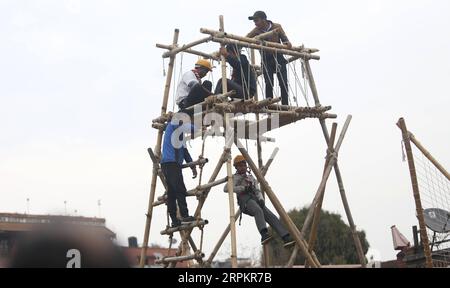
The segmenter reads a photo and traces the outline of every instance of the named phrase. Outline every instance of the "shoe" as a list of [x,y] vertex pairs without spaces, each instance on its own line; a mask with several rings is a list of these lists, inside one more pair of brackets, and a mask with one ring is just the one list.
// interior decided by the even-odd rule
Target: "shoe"
[[269,242],[272,238],[272,236],[267,232],[264,233],[264,232],[260,235],[262,235],[261,238],[261,245],[264,245]]
[[283,236],[284,247],[287,248],[293,246],[296,242],[290,235],[290,234]]
[[186,216],[188,217],[183,217],[181,220],[181,222],[192,222],[196,221],[196,218],[192,216]]
[[179,219],[175,219],[177,220],[172,221],[171,228],[175,228],[181,226],[181,221]]

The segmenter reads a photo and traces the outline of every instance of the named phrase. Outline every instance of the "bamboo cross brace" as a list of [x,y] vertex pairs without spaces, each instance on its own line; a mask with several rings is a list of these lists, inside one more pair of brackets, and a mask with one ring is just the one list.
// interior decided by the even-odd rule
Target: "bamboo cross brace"
[[[351,116],[349,114],[340,135],[338,142],[334,148],[334,153],[331,154],[328,161],[328,164],[325,170],[320,184],[317,190],[314,198],[307,215],[302,227],[302,234],[306,233],[307,230],[311,224],[314,212],[317,205],[325,190],[326,183],[331,173],[332,169],[334,165],[337,161],[337,156],[351,120]],[[288,265],[292,265],[292,261],[297,256],[298,250],[294,249],[289,260]]]
[[[309,237],[308,245],[311,252],[314,248],[317,236],[317,231],[320,219],[321,210],[325,193],[326,185],[325,185],[322,192],[316,207],[315,207],[312,226]],[[324,167],[324,174],[326,169],[329,164],[330,160],[335,154],[334,146],[337,129],[337,123],[333,123],[331,133],[330,140],[327,151],[327,155]],[[305,261],[305,266],[307,267],[309,266],[309,262]]]
[[[366,260],[358,234],[356,230],[356,225],[355,225],[348,201],[346,196],[345,189],[342,177],[338,163],[335,163],[334,168],[336,179],[338,184],[342,202],[344,207],[348,222],[352,231],[352,235],[356,248],[360,262],[363,268],[367,267],[366,266]],[[317,89],[314,78],[309,61],[304,61],[305,70],[308,77],[309,85],[315,102],[316,108],[321,106]],[[324,137],[327,144],[330,140],[330,138],[326,124],[323,118],[319,118],[319,122],[321,126]]]

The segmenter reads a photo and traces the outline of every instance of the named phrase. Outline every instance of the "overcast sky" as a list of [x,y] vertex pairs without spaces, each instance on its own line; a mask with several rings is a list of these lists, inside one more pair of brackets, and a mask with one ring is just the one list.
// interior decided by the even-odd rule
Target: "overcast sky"
[[[125,244],[128,236],[136,236],[142,242],[152,167],[146,149],[155,145],[157,132],[151,128],[151,120],[159,115],[165,79],[163,70],[162,50],[155,48],[156,43],[171,44],[174,28],[180,28],[180,44],[203,38],[199,28],[218,29],[218,15],[224,15],[226,31],[244,36],[254,25],[246,18],[256,10],[265,10],[269,19],[282,24],[292,43],[320,49],[321,60],[311,62],[322,104],[331,105],[341,129],[348,113],[354,116],[339,156],[339,162],[349,202],[357,228],[365,230],[375,259],[388,260],[395,258],[390,230],[393,224],[412,242],[411,225],[417,225],[407,164],[402,161],[400,130],[395,125],[399,117],[405,117],[409,128],[445,167],[450,163],[448,148],[450,133],[448,126],[450,59],[449,16],[450,2],[446,0],[286,1],[233,1],[191,1],[168,1],[159,7],[151,1],[83,0],[0,0],[0,212],[24,212],[28,209],[26,199],[30,199],[29,212],[34,214],[65,213],[64,201],[67,201],[67,214],[106,217],[108,227],[118,234],[119,242]],[[308,205],[312,200],[321,178],[326,147],[318,120],[305,120],[270,134],[278,142],[263,145],[265,160],[276,146],[281,150],[266,177],[287,210]],[[211,193],[202,214],[211,222],[205,229],[205,253],[210,252],[227,224],[228,216],[227,196],[219,187]],[[260,238],[252,218],[244,216],[241,226],[237,226],[239,256],[259,255]],[[323,208],[345,216],[335,178],[331,176],[327,188]],[[160,236],[166,222],[165,205],[155,209],[151,232],[151,243],[167,245],[167,238]],[[208,178],[220,153],[223,139],[209,139],[206,151],[209,161],[204,178]],[[181,72],[192,68],[195,57],[186,55],[178,58],[175,70],[176,82]],[[200,153],[201,141],[192,142],[191,153],[195,159]],[[218,48],[217,44],[207,44],[197,48],[208,53]],[[228,240],[219,254],[219,258],[228,257],[230,249]],[[195,210],[197,200],[189,199],[190,212]],[[185,172],[188,189],[196,185]],[[248,142],[251,155],[257,155],[254,143]],[[219,76],[217,68],[212,78],[215,82]],[[168,108],[173,108],[173,90]],[[100,211],[97,202],[100,198],[102,203]],[[159,184],[157,195],[163,194]],[[227,175],[224,168],[219,177]]]

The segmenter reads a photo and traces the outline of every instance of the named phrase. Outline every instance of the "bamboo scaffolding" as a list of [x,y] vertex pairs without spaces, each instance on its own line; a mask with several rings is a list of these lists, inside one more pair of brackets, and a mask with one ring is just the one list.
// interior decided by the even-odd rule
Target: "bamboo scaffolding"
[[[169,66],[161,112],[161,116],[153,120],[152,127],[158,129],[158,137],[153,162],[153,172],[146,226],[140,266],[143,267],[144,253],[147,247],[153,207],[165,203],[166,195],[158,197],[158,201],[154,202],[156,183],[158,177],[165,183],[158,161],[161,150],[162,135],[167,123],[174,114],[166,113],[169,92],[175,58],[177,53],[184,52],[211,59],[218,60],[217,54],[210,54],[190,49],[195,46],[210,41],[220,43],[222,48],[226,44],[234,44],[264,51],[268,51],[290,55],[289,60],[293,61],[300,58],[305,60],[310,85],[317,107],[295,107],[276,104],[280,99],[265,99],[261,101],[235,99],[228,103],[228,98],[233,96],[234,91],[227,92],[226,71],[226,62],[223,56],[220,57],[222,70],[223,95],[216,95],[208,97],[205,101],[187,109],[202,120],[206,113],[215,112],[224,117],[220,127],[224,127],[227,132],[219,135],[225,137],[225,145],[224,150],[207,184],[201,185],[189,191],[187,196],[196,196],[199,201],[194,215],[198,220],[211,188],[227,182],[229,194],[229,224],[207,261],[203,263],[204,254],[196,246],[190,235],[194,227],[204,227],[193,224],[186,225],[179,230],[183,240],[178,247],[175,257],[166,257],[162,262],[174,268],[178,261],[196,260],[201,264],[210,265],[218,250],[227,236],[231,231],[231,257],[232,267],[237,267],[237,252],[235,223],[237,218],[234,207],[234,198],[231,165],[231,143],[234,142],[247,161],[254,174],[260,183],[261,191],[266,194],[276,209],[297,244],[293,251],[300,249],[305,255],[312,267],[321,267],[313,249],[315,240],[314,229],[308,244],[303,237],[303,231],[299,231],[287,214],[280,202],[264,177],[278,150],[276,148],[264,166],[263,166],[261,141],[274,140],[261,134],[261,127],[267,128],[267,132],[307,118],[319,118],[327,143],[332,146],[325,123],[325,119],[338,117],[334,114],[326,113],[332,107],[322,107],[318,99],[317,91],[309,64],[309,59],[319,60],[320,56],[311,54],[320,50],[312,48],[296,47],[289,48],[283,44],[266,41],[257,38],[250,38],[224,33],[223,16],[220,16],[220,31],[201,29],[201,32],[210,36],[181,46],[177,46],[179,30],[175,31],[173,45],[156,44],[157,47],[169,50],[163,54],[164,58],[170,57]],[[362,249],[348,205],[342,180],[337,163],[336,154],[341,144],[336,144],[335,153],[330,152],[329,162],[335,161],[334,165],[329,165],[328,177],[334,166],[338,182],[341,196],[359,256]],[[257,140],[258,158],[258,168],[241,144],[239,139]],[[319,220],[318,209],[322,204],[326,181],[321,188],[323,192],[316,204],[313,212],[313,229]],[[256,121],[242,120],[237,116],[249,113],[256,113]],[[227,178],[215,180],[225,162],[227,167]],[[238,127],[245,127],[245,135],[238,138],[235,133],[227,133],[234,128],[236,132]],[[209,136],[213,130],[213,126],[210,130],[206,128],[191,137]],[[266,266],[270,263],[268,247],[266,244],[264,250]],[[189,249],[188,242],[195,251],[194,255],[181,255]],[[259,36],[260,38],[269,37],[278,31],[272,31]],[[205,160],[201,159],[201,163],[190,163],[187,167],[206,164]],[[174,233],[177,228],[169,228],[161,232]],[[267,118],[260,119],[260,113],[267,114]],[[254,64],[254,50],[252,50],[252,64]],[[234,117],[231,113],[238,113]],[[201,107],[201,113],[197,112]],[[203,231],[201,243],[203,242]]]
[[[151,222],[153,211],[153,205],[156,188],[158,170],[156,165],[153,165],[153,169],[152,176],[150,193],[146,217],[146,221],[142,248],[140,262],[139,267],[143,268],[145,264],[145,258],[148,245]],[[174,64],[175,60],[175,55],[170,57],[169,65],[164,92],[164,96],[162,105],[161,110],[161,116],[165,114],[167,110],[168,99],[172,77]],[[159,157],[161,150],[161,146],[163,131],[160,130],[158,133],[155,150],[156,152],[156,156]],[[173,39],[173,46],[177,45],[179,34],[179,30],[175,28]]]
[[420,230],[420,234],[426,260],[426,268],[433,268],[433,263],[432,256],[428,237],[426,231],[426,226],[424,218],[419,186],[418,182],[417,177],[412,149],[410,141],[410,137],[411,133],[408,132],[404,118],[400,118],[397,124],[401,130],[407,156],[409,169],[415,203],[417,216],[419,224]]
[[[362,247],[350,209],[346,195],[343,181],[339,166],[337,161],[334,166],[334,169],[340,192],[341,198],[346,214],[352,233],[352,235],[358,255],[362,267],[366,268],[366,259]],[[308,60],[304,62],[308,77],[310,88],[317,108],[321,106],[313,74]],[[323,134],[328,147],[330,140],[330,138],[326,124],[323,118],[318,118],[321,125]]]

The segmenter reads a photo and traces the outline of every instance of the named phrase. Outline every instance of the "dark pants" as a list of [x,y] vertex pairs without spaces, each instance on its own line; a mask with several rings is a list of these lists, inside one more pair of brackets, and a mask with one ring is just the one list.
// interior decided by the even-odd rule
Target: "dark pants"
[[185,217],[189,216],[188,211],[186,199],[186,188],[184,183],[182,171],[181,167],[178,163],[172,162],[170,163],[165,163],[161,164],[162,171],[166,180],[168,188],[167,195],[167,202],[168,212],[173,222],[177,220],[177,202],[180,211],[181,217]]
[[243,213],[254,217],[255,219],[256,225],[259,232],[266,228],[266,222],[273,228],[280,237],[283,237],[289,234],[289,233],[284,227],[278,218],[265,206],[261,207],[255,200],[249,199],[244,205],[240,205],[241,209]]
[[187,97],[180,103],[179,104],[179,109],[183,109],[187,108],[204,101],[206,97],[207,97],[213,94],[211,92],[212,88],[212,84],[210,81],[206,80],[201,84],[203,85],[195,85],[191,90]]
[[289,105],[288,96],[288,81],[286,64],[278,64],[278,69],[276,69],[277,64],[271,64],[273,65],[268,65],[264,68],[264,72],[265,88],[266,98],[273,98],[273,96],[274,74],[278,75],[277,76],[281,92],[282,105]]
[[[227,80],[227,90],[229,91],[233,90],[237,93],[231,98],[248,99],[252,96],[255,95],[255,91],[251,91],[251,90],[247,92],[247,89],[243,89],[242,85],[232,80],[228,79]],[[223,93],[222,88],[222,80],[220,79],[217,83],[214,94],[221,94]]]

